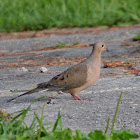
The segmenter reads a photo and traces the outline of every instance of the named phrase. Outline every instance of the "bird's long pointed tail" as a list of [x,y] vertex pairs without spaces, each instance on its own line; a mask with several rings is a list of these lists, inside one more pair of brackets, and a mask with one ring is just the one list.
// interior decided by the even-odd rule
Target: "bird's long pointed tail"
[[16,100],[15,99],[24,95],[30,94],[41,91],[43,89],[39,88],[34,88],[36,89],[33,89],[18,96],[11,99],[7,100],[7,102],[11,102],[12,100]]

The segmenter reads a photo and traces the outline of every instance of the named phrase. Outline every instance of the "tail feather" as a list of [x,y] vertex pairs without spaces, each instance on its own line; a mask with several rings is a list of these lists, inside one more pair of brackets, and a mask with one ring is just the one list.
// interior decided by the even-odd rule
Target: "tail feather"
[[11,99],[7,100],[7,102],[11,102],[12,100],[16,100],[15,99],[24,95],[30,94],[41,91],[43,89],[38,88],[34,88],[36,89],[33,89],[18,96]]

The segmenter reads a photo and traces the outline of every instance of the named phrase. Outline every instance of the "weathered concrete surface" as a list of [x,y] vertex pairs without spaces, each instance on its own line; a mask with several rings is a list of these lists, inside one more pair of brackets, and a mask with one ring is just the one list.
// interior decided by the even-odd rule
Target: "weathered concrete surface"
[[[46,120],[53,122],[56,120],[58,111],[61,110],[63,121],[63,126],[71,128],[72,130],[79,129],[87,133],[94,129],[98,129],[105,130],[108,116],[112,120],[120,93],[124,92],[117,117],[115,129],[129,129],[139,134],[140,136],[140,78],[139,74],[140,66],[140,42],[133,42],[132,38],[140,29],[138,26],[133,28],[125,28],[101,31],[95,34],[92,32],[64,35],[63,34],[43,37],[22,39],[13,39],[9,40],[3,39],[0,40],[0,101],[0,109],[7,112],[15,112],[27,107],[31,102],[40,97],[46,95],[44,96],[50,97],[55,96],[54,99],[51,99],[51,103],[46,105],[45,110]],[[105,41],[110,52],[103,52],[102,56],[105,62],[112,61],[112,65],[104,68],[104,64],[102,63],[101,76],[96,85],[87,89],[79,94],[79,96],[93,101],[73,101],[71,95],[67,94],[58,95],[55,93],[41,92],[28,96],[24,96],[6,104],[6,101],[14,96],[21,94],[21,92],[15,94],[10,92],[10,90],[25,90],[33,88],[38,83],[47,81],[55,75],[68,68],[71,64],[75,64],[83,59],[83,58],[88,56],[91,51],[91,47],[63,48],[52,50],[46,50],[46,48],[55,46],[59,43],[72,44],[77,42],[81,44],[85,44],[97,42],[98,41]],[[33,116],[33,112],[41,113],[42,106],[48,99],[42,99],[32,105],[31,110],[26,119],[27,123],[31,122]],[[49,73],[40,73],[39,70],[41,66],[47,67]],[[23,66],[29,70],[29,72],[23,72],[19,69]],[[122,65],[112,66],[117,63],[113,61],[126,62]]]

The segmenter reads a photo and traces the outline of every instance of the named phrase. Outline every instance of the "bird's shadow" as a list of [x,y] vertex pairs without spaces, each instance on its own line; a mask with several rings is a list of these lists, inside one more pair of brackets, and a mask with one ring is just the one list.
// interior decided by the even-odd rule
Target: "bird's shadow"
[[[49,95],[51,96],[44,96],[42,95],[38,96],[40,95],[35,96],[37,95],[31,96],[26,96],[17,98],[9,102],[7,101],[13,98],[13,95],[11,98],[11,95],[10,95],[3,97],[2,98],[1,100],[0,98],[0,107],[2,106],[3,109],[3,106],[8,106],[12,104],[17,104],[17,105],[21,103],[22,104],[40,102],[46,102],[48,104],[54,104],[54,101],[51,100],[71,100],[73,99],[69,97],[71,96],[66,96],[63,94],[57,94],[57,95],[53,97],[54,96]],[[17,95],[14,95],[15,98]],[[61,97],[59,96],[62,95]]]
[[9,102],[7,101],[10,99],[14,97],[12,96],[11,98],[10,94],[9,96],[3,97],[0,99],[0,108],[4,108],[2,107],[6,106],[4,107],[8,106],[12,104],[17,104],[24,103],[22,104],[29,103],[42,102],[46,102],[47,104],[51,104],[51,100],[54,98],[50,97],[42,96],[38,97],[34,96],[22,97],[16,99]]
[[65,96],[61,96],[61,97],[59,96],[63,94],[56,94],[55,96],[47,95],[49,96],[44,95],[46,96],[42,95],[38,96],[40,95],[29,96],[19,97],[11,101],[8,101],[11,99],[17,96],[18,95],[14,95],[14,97],[12,96],[11,98],[11,95],[4,97],[2,98],[4,99],[2,99],[5,105],[8,104],[12,104],[10,103],[14,104],[12,103],[16,104],[23,103],[30,103],[39,102],[37,101],[42,102],[47,102],[47,104],[51,104],[51,102],[54,98],[55,100],[66,99],[66,101],[69,97],[68,98]]

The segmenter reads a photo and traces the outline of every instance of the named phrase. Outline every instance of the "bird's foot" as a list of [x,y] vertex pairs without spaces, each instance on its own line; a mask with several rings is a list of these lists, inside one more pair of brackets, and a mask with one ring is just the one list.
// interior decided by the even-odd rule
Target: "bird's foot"
[[76,100],[85,100],[79,97],[79,96],[73,95],[73,99]]
[[81,100],[86,101],[90,101],[92,100],[87,100],[83,99],[76,95],[72,95],[74,100]]

